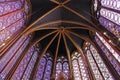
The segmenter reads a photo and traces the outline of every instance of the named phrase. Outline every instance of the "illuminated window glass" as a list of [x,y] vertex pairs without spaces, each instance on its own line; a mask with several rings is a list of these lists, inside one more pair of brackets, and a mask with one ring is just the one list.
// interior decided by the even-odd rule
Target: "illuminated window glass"
[[88,72],[83,59],[81,55],[77,52],[75,52],[72,57],[72,64],[73,68],[74,78],[76,80],[90,80]]
[[99,21],[101,24],[103,26],[109,31],[113,34],[118,38],[120,38],[120,27],[114,23],[113,23],[110,21],[101,16],[99,19]]
[[112,47],[104,38],[97,33],[96,34],[96,35],[104,45],[112,54],[116,59],[117,60],[120,62],[120,56],[118,52],[120,51],[118,51],[113,48]]
[[103,7],[100,11],[100,15],[113,22],[117,24],[118,25],[120,25],[120,14],[106,9],[104,8]]
[[119,64],[120,60],[120,57],[116,51],[118,50],[113,50],[116,48],[113,49],[111,45],[110,47],[110,44],[101,36],[97,33],[96,34],[95,39],[97,43],[102,50],[103,51],[110,62],[118,73],[120,76],[120,68]]
[[22,79],[25,80],[29,80],[30,78],[31,73],[33,69],[38,56],[38,52],[36,51],[35,50],[34,54],[31,59],[27,67],[27,69],[26,69]]
[[110,80],[114,80],[111,74],[108,70],[102,59],[95,48],[94,49],[93,45],[90,45],[90,50],[99,68],[105,80],[109,80],[108,79]]
[[73,68],[74,79],[77,80],[83,80],[81,78],[80,69],[79,71],[78,61],[74,59],[72,62]]
[[118,0],[100,0],[101,6],[100,5],[101,9],[97,12],[99,12],[101,13],[96,15],[100,16],[98,18],[101,25],[103,26],[109,31],[113,34],[118,38],[120,38],[120,15],[118,11],[120,10],[120,1]]
[[[23,1],[19,0],[13,0],[15,1],[7,0],[0,0],[0,45],[5,41],[7,40],[23,27],[26,22],[28,13],[27,13],[29,10],[29,8],[27,0],[22,0]],[[24,1],[25,1],[25,5],[24,6]]]
[[101,75],[96,63],[95,62],[92,56],[90,51],[88,49],[87,51],[87,55],[86,55],[88,59],[89,63],[94,74],[96,80],[104,80],[102,76],[103,75]]
[[57,62],[56,67],[56,79],[60,73],[61,71],[62,73],[62,62]]
[[45,72],[44,75],[44,80],[50,80],[51,73],[52,67],[52,61],[50,60],[47,61]]
[[23,58],[18,67],[14,73],[11,79],[12,80],[20,80],[29,62],[32,56],[34,51],[34,47],[30,48],[32,49],[29,49],[25,56]]
[[42,80],[43,74],[44,76],[44,71],[45,67],[47,60],[46,62],[46,57],[44,57],[40,60],[37,70],[35,77],[35,80]]
[[68,79],[69,75],[69,67],[68,62],[64,62],[63,65],[63,72],[66,78]]
[[105,7],[112,8],[110,9],[120,10],[120,1],[118,0],[101,0],[101,5]]
[[68,61],[64,56],[60,56],[62,57],[58,58],[56,66],[56,79],[55,80],[60,76],[58,75],[62,73],[64,78],[68,80],[69,76],[69,66]]
[[10,49],[11,50],[8,50],[5,54],[0,60],[0,71],[2,71],[0,75],[2,78],[3,80],[5,78],[13,66],[21,55],[24,50],[28,44],[30,40],[30,39],[28,36],[24,38],[20,38]]

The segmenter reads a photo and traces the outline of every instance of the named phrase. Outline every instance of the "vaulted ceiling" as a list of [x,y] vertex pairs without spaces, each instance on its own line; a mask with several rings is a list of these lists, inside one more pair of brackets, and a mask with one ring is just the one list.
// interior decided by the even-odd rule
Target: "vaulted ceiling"
[[[94,28],[92,28],[96,25],[92,22],[91,11],[91,0],[29,0],[31,1],[32,9],[31,17],[30,21],[31,31],[34,32],[34,38],[33,42],[40,41],[40,42],[42,49],[43,52],[50,51],[53,53],[58,53],[56,54],[60,56],[62,55],[66,56],[67,55],[78,49],[77,46],[82,47],[85,40],[89,39],[89,30],[94,30]],[[42,39],[40,39],[44,37],[46,38]],[[52,55],[55,56],[55,54]],[[46,36],[48,37],[45,37]]]

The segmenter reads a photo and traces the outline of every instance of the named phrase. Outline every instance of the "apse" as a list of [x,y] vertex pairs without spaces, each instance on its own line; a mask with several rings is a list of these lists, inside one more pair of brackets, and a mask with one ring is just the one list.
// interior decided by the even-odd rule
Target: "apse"
[[119,0],[62,0],[0,0],[0,80],[119,80],[120,78],[120,9]]

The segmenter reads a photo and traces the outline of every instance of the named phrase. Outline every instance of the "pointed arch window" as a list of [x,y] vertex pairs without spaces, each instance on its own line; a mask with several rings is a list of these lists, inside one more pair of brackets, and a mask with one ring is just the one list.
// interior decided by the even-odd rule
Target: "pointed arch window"
[[108,69],[101,57],[98,53],[98,52],[93,45],[90,44],[87,48],[86,53],[87,58],[91,67],[91,69],[93,73],[96,80],[98,79],[102,80],[106,80],[111,79],[109,80],[114,80],[114,79]]
[[56,66],[56,80],[58,78],[60,73],[62,72],[64,77],[64,78],[68,79],[69,77],[69,67],[68,60],[63,56],[59,58],[58,58]]
[[53,62],[52,58],[49,53],[46,53],[46,54],[39,62],[36,72],[34,80],[50,80],[52,70],[51,72],[52,69],[52,66]]
[[75,52],[72,57],[72,63],[73,69],[74,79],[77,80],[90,80],[88,72],[83,59],[81,55],[77,52]]
[[45,72],[44,75],[44,80],[50,80],[52,67],[52,59],[48,59],[46,66]]
[[38,51],[35,51],[27,67],[23,75],[22,80],[30,80],[30,76],[34,67],[35,64],[38,57]]
[[56,79],[62,70],[62,62],[60,61],[61,62],[57,62],[56,67]]
[[42,80],[43,74],[44,76],[44,71],[46,63],[47,62],[46,57],[43,57],[39,62],[37,70],[35,77],[35,80]]
[[104,53],[110,62],[118,73],[120,76],[120,64],[119,66],[120,61],[120,57],[119,53],[116,48],[115,48],[111,45],[110,45],[106,39],[99,34],[97,32],[95,38],[96,42]]
[[64,74],[68,79],[69,75],[69,66],[67,60],[63,63],[63,72]]

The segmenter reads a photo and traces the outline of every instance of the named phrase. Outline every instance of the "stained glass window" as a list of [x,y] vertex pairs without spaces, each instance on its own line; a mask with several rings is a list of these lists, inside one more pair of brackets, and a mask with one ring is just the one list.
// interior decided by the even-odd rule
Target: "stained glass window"
[[24,73],[22,80],[30,80],[30,76],[34,66],[38,56],[38,52],[36,51],[35,51],[27,67],[27,68]]
[[93,45],[90,45],[90,50],[93,56],[96,61],[97,64],[105,80],[111,79],[109,80],[114,80],[112,76],[108,70],[102,59],[95,48],[94,47]]
[[[12,36],[23,27],[26,21],[29,9],[27,0],[21,0],[23,1],[19,0],[13,0],[15,1],[7,0],[0,0],[0,45],[4,43],[3,42],[10,38]],[[24,1],[26,1],[25,3],[24,5]]]
[[50,80],[52,69],[53,62],[52,58],[49,53],[45,53],[47,54],[40,60],[36,71],[35,78],[34,80]]
[[44,75],[44,80],[50,80],[51,73],[52,67],[52,61],[50,60],[47,61],[45,72]]
[[101,4],[102,6],[107,7],[113,9],[120,10],[120,1],[118,0],[101,0]]
[[113,48],[114,47],[110,45],[105,38],[100,35],[101,34],[96,33],[95,39],[97,43],[104,53],[113,66],[120,76],[120,68],[119,64],[120,60],[120,55],[118,53],[117,49]]
[[58,58],[56,66],[56,80],[58,78],[61,73],[62,72],[65,79],[68,79],[69,77],[69,67],[68,60],[63,56],[59,58]]
[[25,55],[22,60],[18,66],[16,70],[12,76],[11,80],[21,80],[23,74],[26,69],[27,66],[32,57],[34,51],[34,47],[32,47],[32,48],[28,50],[28,51]]
[[69,67],[68,62],[64,62],[63,65],[63,72],[66,78],[68,79],[69,75]]
[[57,62],[56,67],[56,80],[57,78],[60,73],[61,71],[62,73],[62,62]]
[[109,31],[113,34],[118,38],[120,38],[120,26],[119,28],[120,24],[120,15],[118,11],[120,10],[120,1],[118,0],[103,0],[99,1],[101,2],[101,8],[99,12],[101,13],[96,15],[99,15],[98,20],[99,18],[99,21],[101,24],[102,25]]
[[5,54],[0,60],[0,73],[1,71],[0,75],[2,78],[3,80],[5,78],[13,66],[21,55],[24,50],[28,44],[30,40],[31,39],[27,36],[23,38],[21,38],[9,49],[11,50],[8,50]]
[[93,73],[95,77],[96,80],[99,80],[97,79],[102,80],[114,80],[114,79],[108,69],[100,56],[97,51],[94,47],[93,45],[90,45],[86,51],[86,55],[90,65]]
[[94,74],[96,80],[97,80],[100,79],[98,80],[103,80],[102,75],[101,75],[96,63],[95,62],[89,50],[87,52],[87,57],[90,64],[92,70]]
[[44,74],[44,70],[46,65],[47,59],[46,61],[46,57],[43,57],[40,61],[38,65],[37,71],[35,76],[35,80],[42,80]]
[[74,79],[77,80],[82,80],[81,77],[80,71],[79,68],[78,62],[75,58],[72,62],[73,68]]
[[110,45],[107,41],[108,40],[106,40],[101,36],[97,33],[96,34],[96,38],[97,36],[104,45],[112,54],[116,59],[117,60],[120,62],[120,56],[118,52],[120,51],[116,51],[118,50],[114,48],[116,47],[112,48],[114,47]]
[[90,80],[88,72],[83,59],[81,55],[77,52],[75,52],[72,57],[72,63],[73,69],[74,79],[77,80]]

